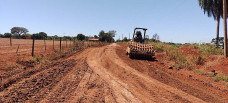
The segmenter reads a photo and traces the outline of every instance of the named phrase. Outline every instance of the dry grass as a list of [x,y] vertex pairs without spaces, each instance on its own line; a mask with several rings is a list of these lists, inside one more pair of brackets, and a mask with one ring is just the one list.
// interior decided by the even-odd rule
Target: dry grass
[[[219,48],[217,48],[213,45],[207,44],[190,44],[184,45],[171,43],[153,42],[149,44],[151,44],[153,45],[155,50],[159,52],[165,52],[166,56],[167,59],[175,62],[174,66],[178,69],[187,68],[185,69],[190,69],[195,66],[198,65],[204,65],[206,59],[211,55],[219,55],[223,54],[223,49]],[[196,50],[199,52],[199,56],[198,54],[193,56],[184,55],[184,52],[177,50],[179,49],[183,46],[188,47],[191,49]]]
[[201,75],[204,75],[205,74],[203,70],[201,69],[195,69],[192,71]]
[[[47,47],[47,51],[44,51],[43,40],[36,40],[35,43],[35,56],[33,57],[31,57],[31,40],[21,39],[13,39],[13,47],[11,47],[6,43],[8,43],[8,39],[0,39],[6,42],[4,43],[2,43],[0,47],[1,47],[0,55],[1,57],[0,62],[1,60],[0,67],[1,71],[8,71],[18,66],[18,64],[26,66],[27,64],[30,65],[32,61],[32,65],[36,65],[38,63],[44,63],[52,61],[69,55],[69,56],[75,52],[91,47],[96,47],[103,46],[108,44],[110,43],[100,42],[92,42],[80,41],[76,41],[74,45],[73,42],[69,43],[69,40],[68,43],[68,48],[66,48],[65,42],[62,42],[62,50],[60,50],[59,43],[59,41],[55,41],[55,49],[53,49],[52,41],[50,40],[46,40]],[[22,45],[20,47],[19,53],[16,54],[15,52],[18,44]],[[16,58],[17,59],[12,59],[12,58]],[[8,63],[8,62],[12,62],[13,63]]]
[[81,50],[91,47],[97,47],[107,45],[110,43],[102,42],[91,42],[77,41],[73,46],[66,51],[58,49],[59,50],[57,50],[53,53],[51,53],[45,56],[38,56],[30,58],[27,58],[28,61],[41,62],[47,62],[55,60],[66,56]]
[[191,59],[192,63],[192,64],[199,65],[203,65],[205,61],[204,57],[200,55],[198,56],[193,56],[192,61]]
[[216,48],[216,46],[211,44],[191,44],[193,45],[188,45],[191,47],[198,50],[199,51],[201,55],[207,56],[212,55],[221,55],[225,52],[222,51],[224,50],[220,48]]
[[191,66],[190,63],[183,54],[184,53],[175,50],[175,49],[170,48],[165,51],[166,53],[166,55],[169,60],[171,60],[175,62],[174,67],[177,69],[187,68],[188,70]]
[[17,64],[15,63],[9,62],[5,64],[1,64],[0,67],[0,71],[6,71],[4,72],[10,71],[17,67]]

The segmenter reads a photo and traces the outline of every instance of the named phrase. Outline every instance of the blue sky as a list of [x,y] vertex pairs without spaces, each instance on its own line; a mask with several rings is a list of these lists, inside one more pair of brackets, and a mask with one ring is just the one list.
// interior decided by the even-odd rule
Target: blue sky
[[[107,31],[111,30],[115,30],[117,31],[115,39],[122,38],[122,34],[127,37],[129,37],[129,32],[132,37],[133,29],[136,27],[144,27],[148,29],[147,34],[150,38],[151,36],[156,33],[160,36],[161,41],[179,43],[210,42],[213,37],[214,39],[216,32],[216,21],[212,18],[208,18],[206,14],[205,16],[198,4],[198,0],[1,0],[0,7],[0,33],[10,32],[10,29],[15,26],[24,27],[28,29],[30,34],[37,33],[42,31],[47,33],[49,36],[55,35],[64,36],[62,35],[72,36],[76,36],[79,32],[89,36],[97,35],[101,30]],[[220,29],[220,35],[223,36],[223,25],[221,20]]]

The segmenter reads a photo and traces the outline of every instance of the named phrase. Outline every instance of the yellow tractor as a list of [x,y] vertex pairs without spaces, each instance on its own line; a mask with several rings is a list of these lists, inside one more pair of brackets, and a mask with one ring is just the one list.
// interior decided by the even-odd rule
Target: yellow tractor
[[[133,37],[131,41],[128,42],[128,46],[126,52],[126,53],[130,58],[139,59],[146,59],[151,60],[155,59],[155,52],[152,45],[148,44],[148,38],[146,38],[146,30],[148,29],[144,28],[135,28],[134,31]],[[139,30],[143,30],[144,31],[144,35],[142,38],[142,34],[141,31],[137,31]]]

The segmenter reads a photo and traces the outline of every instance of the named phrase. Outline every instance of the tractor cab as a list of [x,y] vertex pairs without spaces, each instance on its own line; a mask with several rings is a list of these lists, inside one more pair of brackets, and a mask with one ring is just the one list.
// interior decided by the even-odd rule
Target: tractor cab
[[[149,44],[148,45],[148,40],[149,36],[146,35],[146,30],[148,29],[144,28],[135,28],[134,31],[133,37],[132,41],[130,41],[128,42],[128,46],[126,50],[126,54],[131,58],[137,58],[146,59],[153,60],[155,57],[155,52],[153,48],[153,45]],[[145,32],[142,35],[141,31]]]
[[[141,43],[144,43],[146,39],[146,30],[148,29],[144,28],[135,28],[134,31],[133,37],[133,41]],[[141,32],[141,31],[139,30],[143,30],[144,32],[143,36]]]

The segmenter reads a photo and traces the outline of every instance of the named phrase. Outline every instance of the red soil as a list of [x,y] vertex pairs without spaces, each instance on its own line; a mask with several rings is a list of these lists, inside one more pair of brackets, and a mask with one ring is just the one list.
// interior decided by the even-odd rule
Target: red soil
[[188,46],[183,46],[179,48],[178,51],[180,51],[184,53],[184,55],[189,56],[189,55],[194,56],[198,56],[200,54],[198,50],[196,49],[191,48]]
[[[4,72],[3,68],[4,69],[7,69],[8,67],[15,66],[19,66],[16,62],[17,59],[21,59],[32,58],[31,54],[32,52],[32,40],[30,39],[12,39],[12,47],[10,46],[10,42],[9,38],[0,38],[0,72]],[[35,44],[34,53],[35,56],[44,56],[48,54],[54,53],[53,46],[53,41],[51,40],[46,40],[46,52],[45,49],[44,44],[44,40],[35,40]],[[62,45],[63,50],[67,50],[70,46],[70,42],[68,40],[67,45],[67,49],[66,46],[66,42],[64,41],[63,40]],[[59,50],[60,46],[59,45],[59,41],[55,41],[55,50]],[[71,42],[71,45],[73,45],[73,42]],[[18,53],[16,53],[17,49],[18,49]],[[18,47],[18,45],[19,46],[19,50]]]

